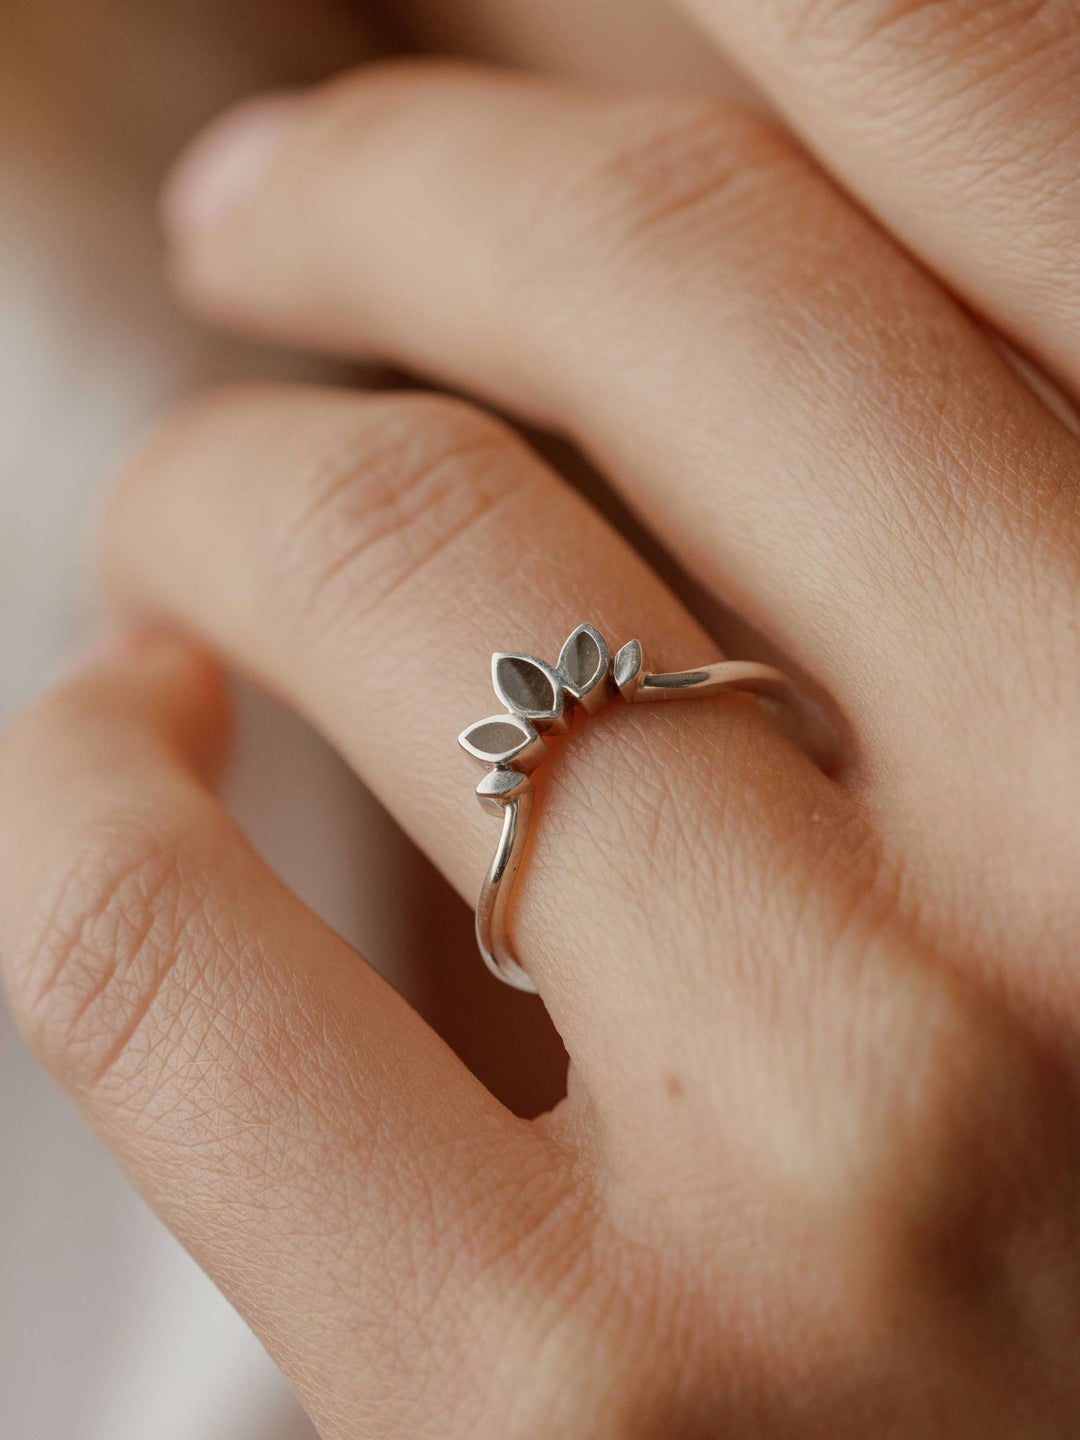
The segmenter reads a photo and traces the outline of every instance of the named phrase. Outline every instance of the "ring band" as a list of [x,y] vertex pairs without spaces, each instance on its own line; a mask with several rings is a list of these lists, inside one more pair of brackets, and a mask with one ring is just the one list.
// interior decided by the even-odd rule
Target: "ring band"
[[649,673],[641,644],[635,640],[624,645],[612,659],[608,643],[595,627],[583,623],[568,637],[555,667],[526,654],[498,652],[491,658],[494,690],[507,711],[472,724],[459,737],[460,747],[489,770],[475,790],[483,808],[503,819],[498,847],[482,886],[476,913],[476,935],[482,958],[495,977],[526,993],[537,994],[537,987],[513,954],[508,937],[508,908],[526,843],[533,809],[534,791],[530,775],[547,756],[544,734],[566,734],[574,707],[595,714],[617,692],[630,703],[713,696],[738,691],[782,703],[800,722],[801,738],[809,751],[824,753],[822,724],[806,711],[788,678],[776,668],[755,662],[725,661],[686,671],[659,674]]

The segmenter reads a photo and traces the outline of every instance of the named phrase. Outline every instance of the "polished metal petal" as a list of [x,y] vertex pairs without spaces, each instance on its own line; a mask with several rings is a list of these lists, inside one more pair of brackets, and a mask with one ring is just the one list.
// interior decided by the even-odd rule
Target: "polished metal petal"
[[492,659],[492,680],[497,695],[509,710],[533,723],[537,730],[563,732],[569,727],[566,715],[566,690],[562,677],[546,663],[531,656],[515,653],[496,653]]
[[521,773],[528,773],[543,761],[547,747],[533,726],[517,715],[497,715],[478,722],[467,728],[459,737],[460,746],[477,761],[488,765],[509,767]]
[[618,652],[615,658],[613,667],[614,681],[619,691],[625,699],[632,700],[640,685],[645,672],[645,656],[641,645],[636,639],[626,643]]
[[606,640],[596,628],[588,624],[581,624],[567,639],[560,654],[557,671],[563,679],[570,695],[591,715],[604,705],[611,695],[611,656]]
[[476,787],[476,794],[483,808],[490,813],[498,814],[504,808],[532,788],[532,781],[525,775],[514,770],[500,766],[487,773]]

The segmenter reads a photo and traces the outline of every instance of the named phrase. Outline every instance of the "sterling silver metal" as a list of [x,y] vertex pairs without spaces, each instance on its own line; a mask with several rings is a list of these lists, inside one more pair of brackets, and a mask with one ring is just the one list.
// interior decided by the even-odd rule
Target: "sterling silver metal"
[[475,791],[484,809],[502,818],[502,830],[495,856],[483,883],[476,913],[476,934],[481,955],[494,976],[526,993],[537,993],[536,985],[514,956],[508,937],[508,912],[514,883],[521,864],[533,811],[534,788],[529,776],[548,755],[543,735],[567,733],[574,708],[594,715],[617,691],[628,703],[707,697],[738,691],[781,702],[797,720],[808,750],[820,749],[820,725],[804,710],[790,681],[781,671],[757,662],[724,661],[688,671],[659,674],[649,673],[642,644],[633,639],[612,658],[607,642],[595,627],[583,623],[567,639],[555,668],[532,656],[498,652],[491,658],[494,690],[507,711],[473,724],[458,737],[463,750],[489,769]]

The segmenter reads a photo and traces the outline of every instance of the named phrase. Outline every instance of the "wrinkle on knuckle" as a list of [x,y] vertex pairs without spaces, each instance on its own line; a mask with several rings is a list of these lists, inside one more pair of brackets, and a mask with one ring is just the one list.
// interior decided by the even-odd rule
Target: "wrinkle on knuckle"
[[98,1087],[134,1048],[143,1029],[177,1024],[176,1014],[157,1014],[174,1006],[165,1000],[173,967],[199,949],[190,932],[197,928],[203,890],[185,857],[183,839],[163,833],[146,817],[117,817],[86,838],[81,857],[49,897],[41,900],[14,966],[20,1021],[31,1045],[44,1064],[64,1082],[85,1091]]
[[516,249],[521,266],[578,265],[582,244],[587,244],[593,264],[620,263],[672,230],[716,223],[717,212],[722,210],[724,227],[752,226],[764,209],[778,175],[789,172],[792,151],[773,128],[747,110],[711,97],[661,94],[616,102],[593,125],[577,156],[540,190],[534,210],[529,213],[529,233]]
[[964,57],[975,57],[986,67],[1044,48],[1051,38],[1060,39],[1076,34],[1076,12],[1069,0],[946,0],[773,0],[773,11],[788,41],[864,61],[868,51],[882,50],[917,55],[924,62],[931,61],[936,68]]
[[262,564],[285,615],[318,632],[374,613],[407,582],[418,578],[524,486],[525,469],[503,427],[456,401],[412,400],[390,402],[374,425],[369,414],[357,424],[347,424],[311,458],[306,473],[292,476],[288,499],[268,531]]

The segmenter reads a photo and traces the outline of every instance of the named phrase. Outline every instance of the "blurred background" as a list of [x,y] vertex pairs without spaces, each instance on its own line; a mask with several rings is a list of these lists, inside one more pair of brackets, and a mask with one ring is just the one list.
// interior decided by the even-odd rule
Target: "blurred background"
[[[580,79],[732,88],[738,83],[662,0],[387,0],[368,6],[339,0],[4,0],[0,7],[0,724],[55,673],[89,624],[93,606],[92,531],[109,475],[154,416],[195,388],[238,376],[342,377],[315,360],[277,354],[210,335],[180,314],[164,285],[153,205],[161,177],[188,137],[230,101],[270,87],[305,85],[388,50],[436,49],[540,68]],[[0,1434],[7,1440],[310,1440],[311,1430],[258,1343],[131,1190],[62,1095],[37,1071],[0,1004]],[[488,981],[474,954],[470,914],[316,736],[259,695],[238,694],[239,740],[227,800],[267,857],[308,901],[407,993],[485,1080],[521,1113],[537,1113],[560,1094],[565,1059],[539,1008]]]

